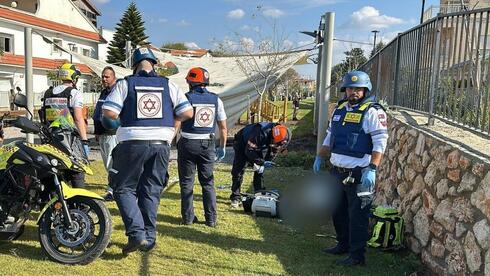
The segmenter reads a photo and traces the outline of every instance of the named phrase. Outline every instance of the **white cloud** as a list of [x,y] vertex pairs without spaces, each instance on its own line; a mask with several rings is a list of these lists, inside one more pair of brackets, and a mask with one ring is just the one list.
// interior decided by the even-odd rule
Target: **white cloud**
[[265,17],[278,18],[284,15],[285,13],[279,9],[275,8],[266,8],[263,12],[263,14]]
[[244,37],[240,39],[240,43],[242,47],[248,51],[253,51],[255,43],[253,39],[252,38]]
[[192,42],[185,42],[184,44],[187,48],[192,50],[199,49],[201,48],[196,44],[198,43]]
[[191,24],[189,22],[185,20],[182,20],[178,22],[177,25],[180,26],[184,27],[186,26],[190,26]]
[[342,28],[363,29],[382,29],[389,28],[390,26],[402,24],[407,23],[402,19],[386,15],[381,15],[379,11],[375,8],[370,6],[366,6],[354,12],[350,16],[350,21],[343,25]]
[[157,19],[158,23],[167,23],[168,21],[168,19],[164,18],[159,18]]
[[248,31],[246,30],[250,30],[250,26],[248,25],[243,25],[241,28],[241,30]]
[[110,2],[110,0],[95,0],[93,1],[97,4],[105,4]]
[[294,42],[290,40],[287,39],[283,41],[283,45],[282,45],[285,51],[286,50],[293,48],[294,44]]
[[313,38],[309,40],[304,40],[300,41],[296,44],[298,44],[298,46],[302,46],[310,44],[314,42],[314,39]]
[[236,19],[240,19],[244,17],[245,13],[242,9],[234,9],[236,10],[229,11],[227,15],[228,18]]

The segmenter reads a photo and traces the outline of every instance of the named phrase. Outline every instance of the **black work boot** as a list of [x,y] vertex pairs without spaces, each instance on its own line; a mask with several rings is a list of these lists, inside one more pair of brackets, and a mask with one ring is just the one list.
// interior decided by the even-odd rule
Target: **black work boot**
[[122,252],[125,255],[138,250],[142,250],[144,248],[148,246],[148,244],[147,240],[143,240],[139,241],[135,240],[130,240],[127,245],[123,247]]
[[326,248],[322,250],[323,252],[328,254],[339,255],[344,254],[348,252],[348,248],[345,246],[343,246],[338,244],[334,247],[328,248]]

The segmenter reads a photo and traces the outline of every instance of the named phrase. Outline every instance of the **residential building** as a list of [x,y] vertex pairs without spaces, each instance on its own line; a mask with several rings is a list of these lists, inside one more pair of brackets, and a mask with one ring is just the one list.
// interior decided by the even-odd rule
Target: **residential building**
[[[39,105],[43,92],[50,86],[59,83],[50,78],[58,67],[66,61],[74,63],[80,68],[82,75],[77,87],[83,92],[90,92],[94,88],[90,86],[92,77],[96,72],[92,72],[86,65],[80,64],[78,60],[55,45],[58,45],[89,57],[98,58],[99,44],[107,42],[99,32],[96,26],[96,20],[99,13],[90,1],[68,0],[28,0],[18,1],[0,0],[0,45],[4,53],[0,58],[0,108],[8,106],[8,93],[10,89],[20,88],[20,90],[25,91],[24,66],[25,43],[24,38],[25,27],[32,27],[33,85],[33,91],[35,95],[35,105]],[[88,13],[95,15],[88,17]]]

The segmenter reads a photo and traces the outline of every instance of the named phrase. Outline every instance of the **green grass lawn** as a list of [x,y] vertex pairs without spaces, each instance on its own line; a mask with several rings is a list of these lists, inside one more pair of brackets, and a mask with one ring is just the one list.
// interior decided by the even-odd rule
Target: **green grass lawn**
[[[218,164],[215,174],[216,179],[219,225],[213,229],[201,224],[186,226],[180,225],[180,195],[175,162],[171,162],[170,185],[163,194],[159,210],[157,247],[150,254],[134,253],[126,257],[121,254],[121,248],[126,242],[123,225],[115,203],[107,203],[113,218],[113,232],[109,246],[100,258],[87,266],[71,266],[58,264],[48,260],[42,253],[37,237],[37,227],[32,221],[27,225],[25,233],[19,240],[12,242],[0,242],[0,275],[44,275],[48,274],[65,275],[229,275],[255,274],[268,275],[405,275],[420,270],[420,265],[415,256],[406,252],[390,253],[372,249],[368,250],[366,267],[347,269],[338,267],[333,264],[340,257],[328,256],[320,252],[323,247],[335,245],[335,241],[330,237],[334,232],[328,222],[326,227],[298,231],[274,219],[256,218],[239,210],[229,209],[230,164]],[[266,187],[285,189],[290,185],[297,185],[310,172],[297,168],[277,168],[266,172]],[[93,168],[96,175],[87,177],[88,189],[103,195],[106,187],[106,174],[100,162],[93,162]],[[200,187],[195,187],[195,201],[196,215],[203,222],[203,214]],[[250,188],[252,173],[247,171],[244,182],[244,190]]]

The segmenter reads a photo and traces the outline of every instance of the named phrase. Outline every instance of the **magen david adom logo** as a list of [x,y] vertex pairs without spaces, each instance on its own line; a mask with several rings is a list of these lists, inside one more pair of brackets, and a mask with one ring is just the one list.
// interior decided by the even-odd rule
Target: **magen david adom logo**
[[150,118],[156,117],[160,112],[161,108],[161,101],[160,96],[159,98],[157,94],[151,93],[146,93],[139,98],[138,103],[138,110],[139,112],[143,117]]
[[195,124],[199,127],[209,127],[213,124],[214,120],[214,110],[209,107],[198,107],[200,108],[196,108],[195,120]]

